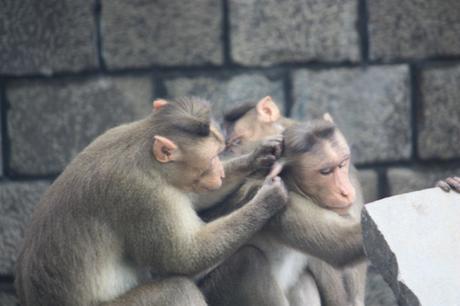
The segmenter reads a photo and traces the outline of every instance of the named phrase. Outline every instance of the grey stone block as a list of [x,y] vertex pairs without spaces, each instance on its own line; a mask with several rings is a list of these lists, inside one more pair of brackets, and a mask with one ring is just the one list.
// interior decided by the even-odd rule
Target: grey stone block
[[17,75],[26,74],[50,74],[61,71],[77,71],[94,68],[98,66],[95,19],[93,14],[94,8],[94,2],[90,0],[75,1],[71,0],[43,0],[39,1],[31,0],[7,0],[2,2],[0,13],[0,73]]
[[8,113],[8,133],[10,138],[11,148],[10,169],[17,173],[32,175],[42,175],[60,172],[68,162],[92,140],[106,130],[119,124],[147,116],[151,112],[152,82],[149,77],[99,77],[101,78],[21,81],[8,84],[7,95],[10,106]]
[[[2,119],[1,109],[0,111],[0,177],[3,176],[4,166],[3,150],[2,132]],[[0,106],[2,102],[0,96]]]
[[284,113],[285,98],[283,90],[283,81],[279,79],[272,80],[262,75],[252,74],[244,74],[226,78],[201,77],[189,78],[181,78],[166,80],[165,85],[169,96],[174,97],[195,95],[206,98],[212,103],[214,112],[219,117],[223,111],[227,110],[239,102],[256,101],[270,94],[274,100]]
[[12,294],[11,294],[4,292],[0,292],[0,305],[3,306],[14,306],[18,305],[18,301],[16,297]]
[[320,71],[306,70],[300,70],[294,73],[294,105],[291,113],[294,118],[301,119],[309,119],[321,116],[325,112],[329,112],[334,118],[339,128],[341,128],[351,145],[355,163],[365,163],[379,161],[404,160],[410,158],[411,150],[410,108],[409,72],[407,66],[399,65],[397,66],[377,66],[366,69],[358,68],[344,68]]
[[425,167],[405,168],[392,168],[388,170],[387,175],[391,195],[394,195],[411,192],[435,186],[436,182],[450,176],[460,176],[460,166],[451,168],[431,167],[423,166]]
[[231,51],[233,60],[240,64],[247,65],[266,66],[277,63],[288,62],[323,61],[357,61],[359,57],[359,39],[356,26],[358,5],[356,0],[292,0],[288,1],[266,0],[232,0],[229,2],[231,27]]
[[210,63],[219,64],[223,62],[222,35],[222,14],[221,1],[209,0],[186,1],[174,0],[161,0],[155,1],[135,0],[131,1],[119,0],[102,0],[102,18],[103,56],[109,68],[139,67],[153,65],[194,65]]
[[374,201],[378,199],[378,176],[376,171],[374,170],[359,170],[358,172],[359,180],[362,186],[365,203],[368,203]]
[[443,159],[460,157],[460,66],[436,68],[430,68],[422,71],[421,76],[421,102],[418,121],[418,149],[420,158],[439,158]]
[[12,275],[14,272],[14,266],[21,242],[24,235],[24,231],[30,219],[33,209],[48,186],[46,182],[35,182],[31,183],[6,183],[0,184],[0,275]]
[[369,54],[371,59],[378,59],[387,60],[404,58],[413,59],[418,59],[435,56],[460,55],[460,2],[456,0],[447,0],[443,1],[433,0],[420,1],[416,0],[384,0],[367,0],[369,19],[368,23],[369,43]]

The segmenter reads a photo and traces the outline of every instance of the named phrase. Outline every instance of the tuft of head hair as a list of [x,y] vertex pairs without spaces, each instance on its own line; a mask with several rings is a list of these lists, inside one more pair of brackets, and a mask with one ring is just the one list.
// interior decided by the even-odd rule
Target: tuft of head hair
[[334,123],[323,119],[319,119],[304,123],[295,124],[287,128],[283,133],[284,139],[284,148],[286,155],[292,155],[305,153],[311,151],[317,143],[323,140],[332,139],[336,130],[336,127]]
[[169,100],[168,101],[169,103],[154,112],[152,116],[156,131],[159,135],[183,134],[191,136],[206,137],[210,135],[211,117],[211,112],[210,103],[204,99],[196,97],[183,97]]
[[248,112],[256,107],[257,103],[257,101],[253,101],[251,102],[243,102],[238,104],[224,113],[224,118],[225,122],[231,123],[235,122],[241,118]]

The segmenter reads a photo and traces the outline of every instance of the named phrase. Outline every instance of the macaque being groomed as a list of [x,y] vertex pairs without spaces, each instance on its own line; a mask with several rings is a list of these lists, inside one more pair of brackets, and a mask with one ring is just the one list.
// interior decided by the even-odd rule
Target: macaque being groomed
[[[367,265],[364,256],[360,218],[363,202],[359,183],[356,178],[356,172],[350,162],[350,152],[347,142],[329,115],[306,124],[298,124],[291,120],[280,116],[278,108],[268,96],[255,105],[249,105],[227,114],[226,119],[235,122],[229,140],[232,151],[240,154],[254,147],[262,138],[283,133],[284,137],[283,160],[285,167],[281,174],[289,191],[289,202],[287,208],[279,213],[242,249],[229,260],[215,270],[201,283],[201,287],[210,304],[215,306],[234,305],[289,305],[293,306],[308,305],[364,305],[364,294]],[[249,195],[253,194],[262,181],[254,179],[246,183],[234,198],[230,198],[221,205],[203,213],[206,218],[213,219],[239,207]]]
[[21,306],[73,306],[206,305],[205,299],[193,280],[202,275],[231,255],[258,231],[268,219],[285,206],[287,199],[286,190],[278,177],[266,180],[253,199],[230,214],[206,224],[197,215],[190,194],[211,191],[220,187],[225,173],[234,178],[244,178],[257,168],[273,163],[280,150],[280,142],[267,143],[253,153],[247,154],[222,164],[218,156],[224,146],[223,138],[211,119],[208,103],[197,98],[185,98],[172,101],[160,100],[154,102],[155,111],[145,119],[111,129],[96,139],[76,157],[50,187],[35,210],[17,263],[16,286]]

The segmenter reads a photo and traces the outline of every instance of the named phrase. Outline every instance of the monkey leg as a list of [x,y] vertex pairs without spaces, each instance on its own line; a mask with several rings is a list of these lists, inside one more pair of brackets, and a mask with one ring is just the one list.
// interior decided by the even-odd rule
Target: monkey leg
[[368,265],[367,261],[365,262],[359,263],[345,269],[344,273],[345,281],[345,286],[349,294],[350,301],[351,301],[353,306],[364,306],[365,301],[365,297],[366,279]]
[[184,277],[172,277],[165,280],[140,286],[132,289],[125,294],[113,301],[100,304],[99,306],[186,306],[206,306],[207,304],[202,293],[192,280]]
[[289,302],[273,277],[269,264],[263,252],[252,246],[244,246],[217,268],[210,273],[202,282],[200,286],[210,306],[253,306],[257,305],[272,306],[288,306]]
[[309,271],[305,271],[299,278],[295,285],[290,289],[288,294],[289,306],[321,306],[321,300],[316,282],[312,275]]
[[343,275],[343,270],[338,269],[319,259],[315,258],[310,258],[308,264],[309,269],[313,274],[317,284],[322,301],[322,305],[327,306],[349,306],[350,304],[346,286],[345,285]]

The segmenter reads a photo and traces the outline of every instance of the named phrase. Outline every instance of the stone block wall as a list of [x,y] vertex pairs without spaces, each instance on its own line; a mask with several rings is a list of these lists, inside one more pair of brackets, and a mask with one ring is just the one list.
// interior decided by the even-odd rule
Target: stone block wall
[[460,2],[456,0],[385,0],[198,0],[192,1],[166,0],[40,0],[4,0],[0,13],[0,305],[15,305],[13,285],[15,255],[31,211],[46,188],[72,158],[95,137],[110,127],[145,116],[150,110],[152,98],[185,95],[200,95],[212,100],[217,115],[236,102],[271,95],[287,115],[300,119],[309,119],[329,111],[349,139],[368,201],[395,194],[430,187],[441,177],[460,173],[460,19]]

